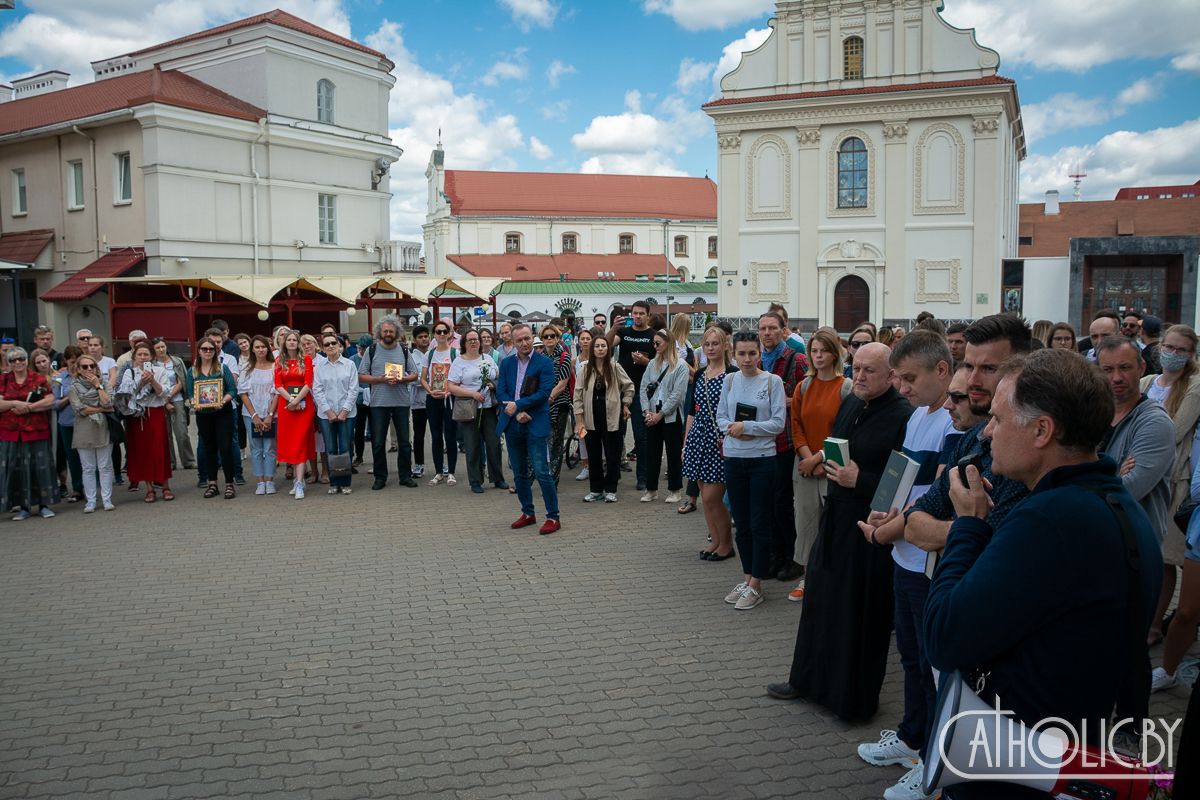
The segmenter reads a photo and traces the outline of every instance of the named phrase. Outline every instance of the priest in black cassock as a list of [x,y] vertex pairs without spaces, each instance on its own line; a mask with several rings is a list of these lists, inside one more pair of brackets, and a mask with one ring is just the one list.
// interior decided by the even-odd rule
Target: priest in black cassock
[[902,450],[907,422],[914,409],[891,385],[890,348],[877,342],[862,346],[853,359],[853,393],[842,402],[833,425],[831,436],[848,439],[850,461],[844,468],[828,461],[824,465],[828,479],[828,493],[806,574],[806,591],[789,680],[767,686],[769,695],[782,699],[803,699],[820,704],[847,722],[864,722],[876,713],[889,649],[893,615],[893,563],[890,546],[876,546],[864,538],[856,522],[867,519],[871,500],[892,450]]

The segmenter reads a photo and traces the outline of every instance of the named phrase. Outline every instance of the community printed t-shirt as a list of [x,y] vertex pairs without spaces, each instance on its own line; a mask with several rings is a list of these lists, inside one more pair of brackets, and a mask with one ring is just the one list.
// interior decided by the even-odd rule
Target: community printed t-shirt
[[640,389],[641,381],[647,366],[633,363],[633,355],[636,351],[644,354],[651,360],[654,356],[653,340],[654,330],[648,326],[645,330],[640,331],[633,328],[621,328],[617,331],[619,346],[618,362],[624,369],[633,382],[636,389]]
[[[930,414],[928,405],[914,410],[907,424],[903,448],[904,453],[919,464],[917,476],[905,507],[914,502],[926,492],[935,480],[940,456],[946,442],[946,437],[955,432],[948,410],[940,408]],[[892,556],[895,562],[905,569],[917,573],[924,573],[927,553],[902,539],[894,543]]]

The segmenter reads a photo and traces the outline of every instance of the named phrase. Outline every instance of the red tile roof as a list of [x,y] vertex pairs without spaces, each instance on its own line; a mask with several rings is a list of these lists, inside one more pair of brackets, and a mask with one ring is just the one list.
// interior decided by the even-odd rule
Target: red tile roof
[[1200,235],[1200,198],[1176,198],[1171,199],[1062,202],[1057,215],[1044,215],[1045,203],[1027,203],[1019,205],[1019,236],[1032,238],[1032,244],[1018,246],[1018,258],[1051,257],[1068,256],[1071,238],[1116,237],[1120,233],[1133,236],[1161,236]]
[[103,278],[120,277],[144,260],[144,247],[128,247],[110,251],[40,296],[41,300],[49,302],[67,302],[83,300],[102,288],[104,284],[86,282],[90,278]]
[[564,173],[504,172],[446,170],[445,175],[445,192],[450,201],[452,214],[463,216],[535,216],[652,218],[716,220],[717,215],[717,185],[708,178],[673,177]]
[[259,120],[267,112],[176,70],[161,71],[156,69],[137,72],[13,101],[3,104],[0,116],[0,135],[36,129],[154,102],[247,120]]
[[724,98],[706,103],[701,108],[707,108],[750,103],[870,94],[914,91],[937,90],[999,85],[1014,85],[1016,81],[1000,76],[990,76],[982,78],[965,80],[886,85],[796,93]]
[[1170,194],[1177,198],[1184,193],[1196,193],[1200,186],[1200,180],[1194,184],[1166,186],[1146,186],[1122,187],[1115,195],[1114,200],[1136,200],[1138,195],[1145,194],[1150,195],[1150,199],[1170,199],[1168,198],[1159,198],[1159,194]]
[[483,277],[503,277],[524,281],[558,281],[561,273],[567,273],[570,280],[594,280],[598,272],[614,272],[616,280],[633,280],[639,275],[678,273],[664,255],[633,254],[607,255],[585,254],[563,255],[531,255],[519,254],[485,255],[460,255],[447,255],[447,259],[474,276]]
[[7,261],[28,264],[35,263],[37,259],[46,246],[54,239],[55,233],[53,229],[37,229],[28,231],[7,233],[0,236],[0,259]]
[[395,65],[386,55],[350,39],[336,34],[280,9],[270,11],[192,34],[126,54],[134,57],[176,45],[221,35],[237,30],[265,23],[272,24],[372,55],[386,62],[390,69]]

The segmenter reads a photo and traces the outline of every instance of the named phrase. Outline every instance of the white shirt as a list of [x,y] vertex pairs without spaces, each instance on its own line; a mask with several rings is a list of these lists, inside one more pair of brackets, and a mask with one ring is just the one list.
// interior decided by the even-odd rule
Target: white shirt
[[353,418],[356,413],[356,401],[358,394],[358,370],[351,359],[342,356],[336,361],[321,359],[314,362],[312,393],[316,404],[317,412],[323,418],[330,412],[339,413],[343,411],[349,412],[347,418]]
[[252,369],[239,375],[237,383],[237,393],[247,395],[250,402],[242,407],[244,417],[251,419],[256,412],[263,419],[267,418],[272,398],[275,394],[274,377],[274,367]]
[[134,364],[124,373],[117,391],[122,394],[128,394],[134,398],[137,405],[144,408],[165,406],[166,401],[167,375],[169,371],[171,382],[175,378],[173,369],[169,369],[163,365],[148,361],[145,366],[151,373],[154,379],[164,390],[164,394],[157,394],[150,382],[139,385],[140,379],[143,369]]
[[[475,359],[470,359],[460,353],[450,366],[447,380],[471,391],[480,392],[486,397],[481,406],[487,409],[495,405],[494,385],[498,377],[499,369],[490,357],[482,355]],[[482,388],[482,372],[487,369],[489,385],[487,389]]]
[[[923,406],[913,411],[907,424],[903,448],[904,453],[920,464],[917,480],[910,492],[906,506],[914,502],[929,489],[932,484],[941,452],[947,436],[955,432],[948,410],[939,407],[931,413],[929,407]],[[927,553],[901,538],[893,544],[892,559],[901,567],[911,572],[924,573]]]

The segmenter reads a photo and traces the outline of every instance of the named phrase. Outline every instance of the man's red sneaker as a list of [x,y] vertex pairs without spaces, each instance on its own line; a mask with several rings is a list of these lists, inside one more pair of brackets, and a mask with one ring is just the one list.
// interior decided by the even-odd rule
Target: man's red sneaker
[[536,524],[536,518],[532,515],[522,514],[518,519],[511,524],[511,529],[519,529],[531,525]]
[[542,535],[551,534],[561,529],[561,522],[557,519],[547,519],[540,528],[539,533]]

